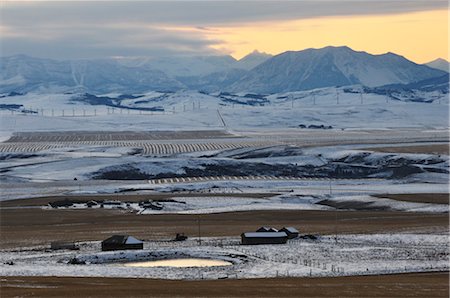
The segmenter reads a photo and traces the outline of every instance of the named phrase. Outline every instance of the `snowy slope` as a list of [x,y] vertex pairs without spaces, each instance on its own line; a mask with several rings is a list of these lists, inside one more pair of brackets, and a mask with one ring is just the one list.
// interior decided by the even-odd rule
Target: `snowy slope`
[[123,66],[115,61],[106,59],[100,60],[59,61],[55,60],[35,58],[22,55],[6,57],[0,59],[0,93],[5,93],[15,91],[23,92],[36,91],[46,92],[63,91],[74,91],[89,90],[96,93],[103,92],[126,92],[132,89],[135,93],[150,90],[177,90],[184,87],[180,82],[170,78],[164,73],[158,70],[148,68]]
[[450,64],[447,60],[440,58],[437,59],[424,64],[427,66],[436,69],[444,71],[448,73],[449,72]]
[[444,72],[411,62],[403,57],[392,53],[380,55],[371,55],[365,52],[357,52],[347,47],[328,47],[320,49],[309,49],[297,52],[291,51],[277,55],[256,67],[247,75],[229,87],[231,91],[245,91],[261,93],[271,93],[310,89],[323,87],[361,84],[370,87],[396,83],[409,83],[443,75]]
[[271,58],[273,56],[272,55],[254,50],[253,52],[245,56],[236,62],[236,67],[239,68],[247,70],[250,70]]
[[171,77],[198,76],[203,76],[215,72],[227,70],[233,67],[237,62],[234,58],[228,55],[222,56],[169,56],[165,57],[131,58],[122,58],[115,60],[120,64],[128,66],[152,69],[161,71]]
[[[205,129],[223,128],[223,124],[219,117],[218,110],[224,121],[227,129],[240,129],[297,128],[301,125],[322,125],[337,128],[370,128],[374,129],[393,128],[448,128],[449,115],[448,111],[449,95],[437,91],[417,93],[417,97],[410,97],[408,92],[395,94],[395,99],[384,94],[358,92],[345,88],[326,88],[307,91],[281,93],[265,96],[241,94],[206,94],[193,91],[163,92],[150,92],[132,95],[125,95],[118,93],[107,93],[98,96],[116,102],[115,111],[109,106],[96,104],[85,99],[85,95],[60,93],[46,94],[31,93],[20,95],[0,97],[0,133],[9,135],[12,131],[65,130],[112,130]],[[150,110],[158,108],[161,112],[155,113],[149,118]],[[33,117],[22,117],[31,114],[23,112],[34,110]],[[18,108],[8,108],[12,105],[18,105]]]
[[407,84],[444,75],[445,72],[411,62],[403,57],[390,53],[379,55],[371,55],[367,53],[354,51],[347,47],[328,47],[320,49],[311,49],[295,52],[286,52],[273,57],[265,53],[254,52],[237,61],[231,56],[183,56],[151,58],[112,58],[92,60],[80,60],[64,61],[35,58],[22,55],[0,58],[0,93],[18,92],[23,93],[33,91],[48,92],[86,92],[97,94],[112,92],[133,93],[155,91],[173,91],[183,89],[190,89],[208,91],[221,91],[269,93],[304,90],[325,87],[359,84],[370,87],[392,84]]

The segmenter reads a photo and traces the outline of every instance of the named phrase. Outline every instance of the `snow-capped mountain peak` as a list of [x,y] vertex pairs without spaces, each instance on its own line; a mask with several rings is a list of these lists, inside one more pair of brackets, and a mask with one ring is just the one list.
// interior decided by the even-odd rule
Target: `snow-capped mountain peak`
[[450,62],[447,61],[447,60],[440,58],[434,60],[424,64],[432,68],[444,71],[448,73],[450,72]]
[[257,51],[259,50],[254,50],[254,51],[245,56],[239,60],[237,62],[237,68],[239,68],[249,70],[259,65],[267,60],[272,57],[272,55],[262,52]]
[[432,69],[427,66],[419,65],[399,55],[392,53],[377,55],[372,55],[368,53],[355,51],[346,46],[336,47],[329,46],[321,49],[308,49],[300,51],[290,51],[274,56],[253,69],[245,76],[230,87],[232,91],[244,91],[264,93],[270,93],[312,89],[316,88],[357,84],[373,87],[396,83],[405,84],[443,75],[442,71]]
[[308,49],[300,51],[288,51],[274,56],[256,51],[237,61],[232,56],[209,56],[118,58],[110,58],[90,60],[57,60],[37,58],[21,55],[0,58],[0,93],[38,91],[65,91],[82,90],[96,94],[108,92],[122,92],[129,93],[153,91],[173,91],[183,89],[201,90],[211,92],[221,91],[263,93],[272,93],[307,90],[326,87],[355,85],[355,84],[373,87],[396,84],[409,84],[444,76],[447,72],[431,68],[425,65],[419,65],[399,55],[392,53],[377,55],[355,51],[345,46],[336,47],[331,46],[319,49]]

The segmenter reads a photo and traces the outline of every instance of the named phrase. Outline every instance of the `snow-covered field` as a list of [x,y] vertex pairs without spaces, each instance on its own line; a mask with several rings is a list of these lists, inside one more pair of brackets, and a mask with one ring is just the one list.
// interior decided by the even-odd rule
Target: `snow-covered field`
[[[133,148],[98,147],[86,147],[53,149],[32,153],[0,153],[2,160],[0,177],[4,183],[1,200],[6,200],[47,195],[107,194],[119,193],[124,194],[184,191],[236,193],[243,192],[284,192],[295,191],[294,194],[314,196],[335,195],[368,195],[381,192],[400,193],[407,191],[426,192],[448,192],[448,156],[429,154],[394,154],[352,149],[350,145],[343,148],[338,146],[304,149],[288,146],[272,146],[268,147],[224,150],[163,156],[147,156],[134,153]],[[286,200],[279,202],[272,200],[266,207],[260,200],[257,205],[242,201],[236,207],[229,209],[229,205],[203,206],[203,209],[213,208],[210,212],[230,210],[246,210],[256,207],[260,209],[310,208],[308,204],[294,206]],[[198,204],[193,204],[190,209],[185,203],[183,211],[196,210],[201,208]],[[171,208],[167,211],[182,211]]]
[[[0,141],[4,142],[16,132],[89,131],[225,130],[235,135],[216,139],[152,140],[131,140],[92,142],[48,142],[44,139],[31,142],[1,143],[0,158],[1,201],[44,196],[100,194],[110,195],[110,200],[120,196],[121,208],[140,214],[196,214],[259,210],[303,210],[334,211],[337,204],[345,205],[347,210],[376,210],[430,214],[448,213],[448,204],[419,203],[377,198],[376,194],[449,193],[449,156],[445,154],[378,153],[364,148],[406,143],[410,144],[443,145],[448,141],[449,102],[448,95],[437,92],[422,94],[429,102],[415,102],[400,96],[400,100],[374,93],[345,92],[343,88],[325,88],[311,91],[269,95],[260,100],[244,94],[228,95],[181,91],[170,93],[151,92],[138,97],[123,98],[121,94],[106,94],[95,97],[78,94],[26,94],[0,98]],[[98,242],[80,243],[80,251],[48,251],[41,247],[30,250],[4,250],[0,252],[0,267],[2,275],[91,276],[113,276],[179,279],[276,277],[281,276],[325,276],[449,270],[449,234],[440,230],[424,234],[391,233],[367,235],[320,236],[317,240],[297,239],[283,245],[240,246],[237,238],[204,238],[200,247],[193,238],[185,242],[145,242],[145,250],[136,252],[100,252]],[[218,259],[232,262],[231,266],[203,268],[134,268],[123,266],[124,262],[164,259],[181,257]],[[147,208],[135,202],[126,204],[126,194],[175,194],[172,199],[154,203],[158,208]],[[267,193],[265,198],[245,196],[241,193]],[[70,209],[86,209],[85,203],[75,203]],[[67,264],[74,257],[86,265]],[[108,105],[97,104],[96,100],[108,100]],[[213,197],[203,197],[209,193],[221,194]]]
[[[247,246],[239,245],[239,238],[202,238],[202,245],[198,245],[195,238],[184,242],[145,242],[143,251],[100,252],[100,246],[98,242],[81,243],[79,251],[51,251],[37,248],[25,251],[4,251],[0,254],[1,270],[3,276],[91,276],[181,279],[255,278],[286,276],[335,276],[438,271],[449,270],[449,255],[448,234],[386,234],[358,235],[321,236],[316,240],[296,239],[290,240],[284,245],[269,245]],[[131,262],[182,258],[197,258],[221,260],[231,262],[230,266],[200,268],[192,267],[184,268],[162,267],[128,267],[124,264]],[[74,259],[85,264],[73,265],[68,262]]]
[[[449,128],[448,94],[427,94],[423,96],[432,99],[431,103],[394,100],[384,95],[368,93],[363,95],[363,102],[359,93],[345,93],[342,88],[326,88],[315,90],[266,96],[263,105],[252,104],[253,98],[245,97],[245,94],[232,96],[234,101],[225,100],[220,94],[205,94],[193,91],[181,91],[174,93],[163,94],[155,92],[145,94],[136,99],[117,99],[120,108],[80,101],[80,94],[43,94],[33,93],[15,96],[7,96],[0,98],[0,103],[4,105],[19,105],[19,108],[1,108],[0,135],[5,136],[15,131],[66,130],[150,130],[173,129],[216,129],[225,125],[228,129],[240,130],[297,127],[301,125],[323,125],[341,129],[362,129],[405,128]],[[119,98],[121,94],[105,94],[112,100]],[[151,111],[138,109],[153,109],[161,106],[165,111]]]
[[[110,201],[99,201],[96,205],[88,207],[84,202],[74,202],[71,206],[59,207],[53,207],[54,208],[71,210],[76,209],[96,209],[100,208],[107,209],[126,210],[140,214],[203,214],[258,210],[336,210],[330,205],[344,203],[347,207],[341,209],[354,210],[376,210],[433,213],[449,213],[449,208],[447,204],[418,203],[382,198],[373,197],[368,194],[364,195],[357,195],[338,191],[337,194],[322,194],[304,195],[305,191],[294,192],[265,198],[257,198],[241,197],[237,194],[226,196],[196,197],[184,197],[180,195],[175,196],[164,201],[154,201],[146,202],[147,206],[142,203],[127,202],[126,197],[121,199],[125,201],[116,200]],[[42,206],[42,208],[49,209],[52,207]]]

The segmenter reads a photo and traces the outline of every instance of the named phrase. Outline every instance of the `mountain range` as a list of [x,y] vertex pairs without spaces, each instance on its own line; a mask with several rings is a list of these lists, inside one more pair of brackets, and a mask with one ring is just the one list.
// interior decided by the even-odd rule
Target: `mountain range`
[[399,84],[408,85],[422,81],[444,76],[447,72],[432,67],[436,64],[420,65],[393,53],[376,55],[355,51],[347,47],[326,47],[319,49],[308,49],[300,51],[288,51],[275,56],[255,51],[241,59],[237,60],[230,56],[201,56],[145,58],[113,58],[89,60],[58,60],[37,58],[21,55],[0,58],[0,93],[17,92],[24,93],[34,91],[44,92],[55,91],[82,91],[97,94],[114,92],[129,93],[136,93],[154,90],[163,91],[174,91],[184,89],[200,90],[210,92],[222,91],[263,93],[267,94],[271,93],[306,90],[324,87],[353,85],[358,84],[370,87]]

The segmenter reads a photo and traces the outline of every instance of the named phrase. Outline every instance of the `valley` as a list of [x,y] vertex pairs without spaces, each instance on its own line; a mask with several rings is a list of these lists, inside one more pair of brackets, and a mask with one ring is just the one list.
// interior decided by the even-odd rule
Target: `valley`
[[[2,272],[2,290],[11,295],[38,288],[38,294],[47,295],[49,287],[64,296],[70,288],[79,289],[94,281],[106,284],[113,280],[119,289],[133,285],[137,279],[144,289],[171,282],[176,286],[199,283],[206,296],[214,295],[210,288],[223,281],[236,286],[260,287],[262,281],[277,281],[302,291],[310,285],[324,284],[333,289],[337,283],[354,282],[356,286],[346,289],[342,295],[362,297],[389,280],[420,283],[416,292],[389,284],[381,293],[389,296],[396,291],[413,295],[430,290],[438,295],[448,293],[448,286],[442,282],[449,269],[448,221],[449,138],[448,83],[440,71],[413,64],[392,54],[388,57],[399,61],[396,71],[381,60],[387,55],[374,57],[345,48],[328,48],[263,58],[233,71],[226,63],[239,64],[225,59],[220,69],[229,72],[231,77],[225,76],[228,91],[223,91],[211,65],[192,70],[196,75],[173,78],[181,69],[156,69],[134,61],[110,61],[98,66],[71,65],[76,83],[55,81],[51,88],[41,86],[39,82],[7,85],[0,99],[0,225],[0,268]],[[292,83],[280,75],[267,83],[265,77],[285,63],[286,55],[292,59],[321,58],[320,68],[331,81],[315,78],[318,72],[310,65],[310,79]],[[254,233],[264,227],[278,229],[285,227],[298,229],[299,235],[280,244],[243,245],[244,233]],[[129,267],[129,263],[179,260],[204,259],[227,264],[210,267]],[[351,67],[383,65],[382,81],[362,76],[350,79],[341,60],[343,53],[354,55]],[[104,239],[129,235],[143,246],[138,250],[102,251]],[[94,72],[105,67],[125,78],[121,84],[107,85]],[[177,293],[157,287],[161,296]],[[366,293],[356,289],[360,283],[368,284]],[[271,291],[273,297],[293,292]],[[386,73],[396,78],[385,82]],[[247,291],[237,291],[235,295],[248,295]],[[190,84],[206,90],[191,90]],[[148,80],[135,82],[142,75]],[[164,61],[154,62],[162,68]]]

